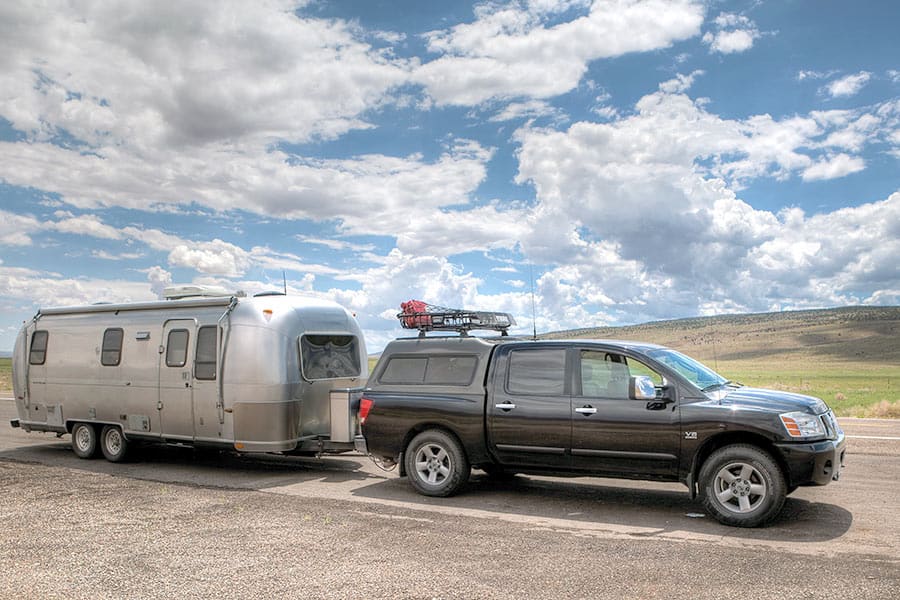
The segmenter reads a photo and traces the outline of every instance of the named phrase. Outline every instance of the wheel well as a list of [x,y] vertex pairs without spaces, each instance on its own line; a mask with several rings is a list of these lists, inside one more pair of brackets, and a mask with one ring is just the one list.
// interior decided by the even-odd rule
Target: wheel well
[[781,455],[770,440],[761,435],[749,432],[727,432],[715,436],[706,441],[695,455],[691,472],[691,480],[696,485],[700,485],[697,481],[702,466],[712,453],[723,447],[735,444],[744,444],[753,446],[767,453],[776,463],[782,472],[786,486],[792,485],[789,479],[790,473],[788,466]]

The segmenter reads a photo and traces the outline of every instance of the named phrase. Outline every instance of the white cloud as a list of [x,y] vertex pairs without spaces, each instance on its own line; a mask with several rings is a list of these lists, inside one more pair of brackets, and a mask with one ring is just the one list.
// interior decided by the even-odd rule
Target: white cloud
[[164,299],[164,289],[172,284],[172,274],[159,266],[153,266],[147,269],[147,278],[150,284],[151,291],[155,294],[158,299]]
[[94,215],[80,215],[82,216],[67,218],[52,224],[52,228],[60,232],[79,235],[85,235],[101,239],[116,240],[121,239],[122,235],[118,230],[102,223],[98,217]]
[[41,223],[33,217],[26,215],[22,215],[10,212],[0,209],[0,246],[4,245],[11,246],[30,246],[33,242],[30,235],[41,229]]
[[751,49],[755,40],[761,36],[754,22],[744,16],[731,13],[722,13],[713,21],[717,31],[704,33],[702,41],[710,47],[710,52],[725,54],[739,53]]
[[802,172],[802,177],[804,181],[810,181],[834,179],[864,170],[865,168],[865,161],[859,157],[852,157],[846,154],[842,153],[833,156],[827,157],[811,165]]
[[559,118],[563,115],[559,109],[544,101],[536,100],[525,102],[514,102],[507,105],[500,111],[488,119],[492,122],[501,122],[526,118],[549,117]]
[[557,25],[547,26],[537,3],[523,9],[516,4],[482,4],[473,22],[426,34],[429,50],[443,54],[438,58],[414,69],[412,79],[425,87],[428,94],[439,104],[474,105],[493,98],[529,97],[541,99],[559,95],[576,87],[591,61],[634,52],[657,50],[698,34],[703,17],[702,4],[689,0],[598,0],[591,5],[589,13]]
[[849,75],[833,81],[823,88],[832,98],[854,96],[868,83],[871,78],[871,73],[866,71],[862,71],[858,73]]

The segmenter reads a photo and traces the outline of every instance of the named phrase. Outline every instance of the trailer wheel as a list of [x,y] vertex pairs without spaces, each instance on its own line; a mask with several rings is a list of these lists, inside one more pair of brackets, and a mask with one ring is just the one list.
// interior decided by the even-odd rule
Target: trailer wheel
[[405,469],[411,484],[418,493],[428,496],[444,497],[456,494],[467,482],[471,470],[467,457],[455,438],[443,431],[431,429],[418,434],[411,442],[404,454]]
[[96,457],[99,449],[97,431],[95,427],[88,423],[76,423],[73,427],[71,434],[72,438],[71,441],[72,448],[77,457],[84,459],[90,459]]
[[121,462],[125,460],[128,448],[128,443],[121,430],[118,426],[108,425],[103,428],[100,438],[100,444],[104,457],[111,462]]
[[718,521],[724,524],[743,527],[755,527],[771,521],[780,511],[785,501],[786,487],[782,471],[769,454],[757,447],[743,444],[736,444],[721,448],[712,454],[703,465],[700,472],[700,482],[704,505]]

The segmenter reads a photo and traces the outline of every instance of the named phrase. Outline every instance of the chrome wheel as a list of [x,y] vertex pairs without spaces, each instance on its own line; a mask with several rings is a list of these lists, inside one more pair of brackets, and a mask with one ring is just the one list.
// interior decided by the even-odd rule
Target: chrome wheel
[[767,487],[764,476],[752,465],[745,463],[731,463],[721,468],[716,475],[714,482],[714,492],[721,505],[728,510],[740,514],[752,512],[758,508],[765,502],[767,494]]
[[432,443],[421,446],[417,451],[415,457],[415,468],[417,476],[423,481],[431,485],[440,485],[445,482],[452,472],[453,466],[450,456],[446,449],[437,444]]

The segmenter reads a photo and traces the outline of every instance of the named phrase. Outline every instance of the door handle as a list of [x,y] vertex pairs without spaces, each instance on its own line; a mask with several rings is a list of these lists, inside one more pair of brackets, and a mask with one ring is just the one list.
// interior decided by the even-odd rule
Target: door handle
[[580,407],[575,409],[575,412],[585,415],[589,415],[597,413],[597,409],[590,406]]
[[516,409],[516,405],[512,403],[506,402],[494,405],[496,406],[494,407],[502,410],[507,411],[514,409],[515,407]]

